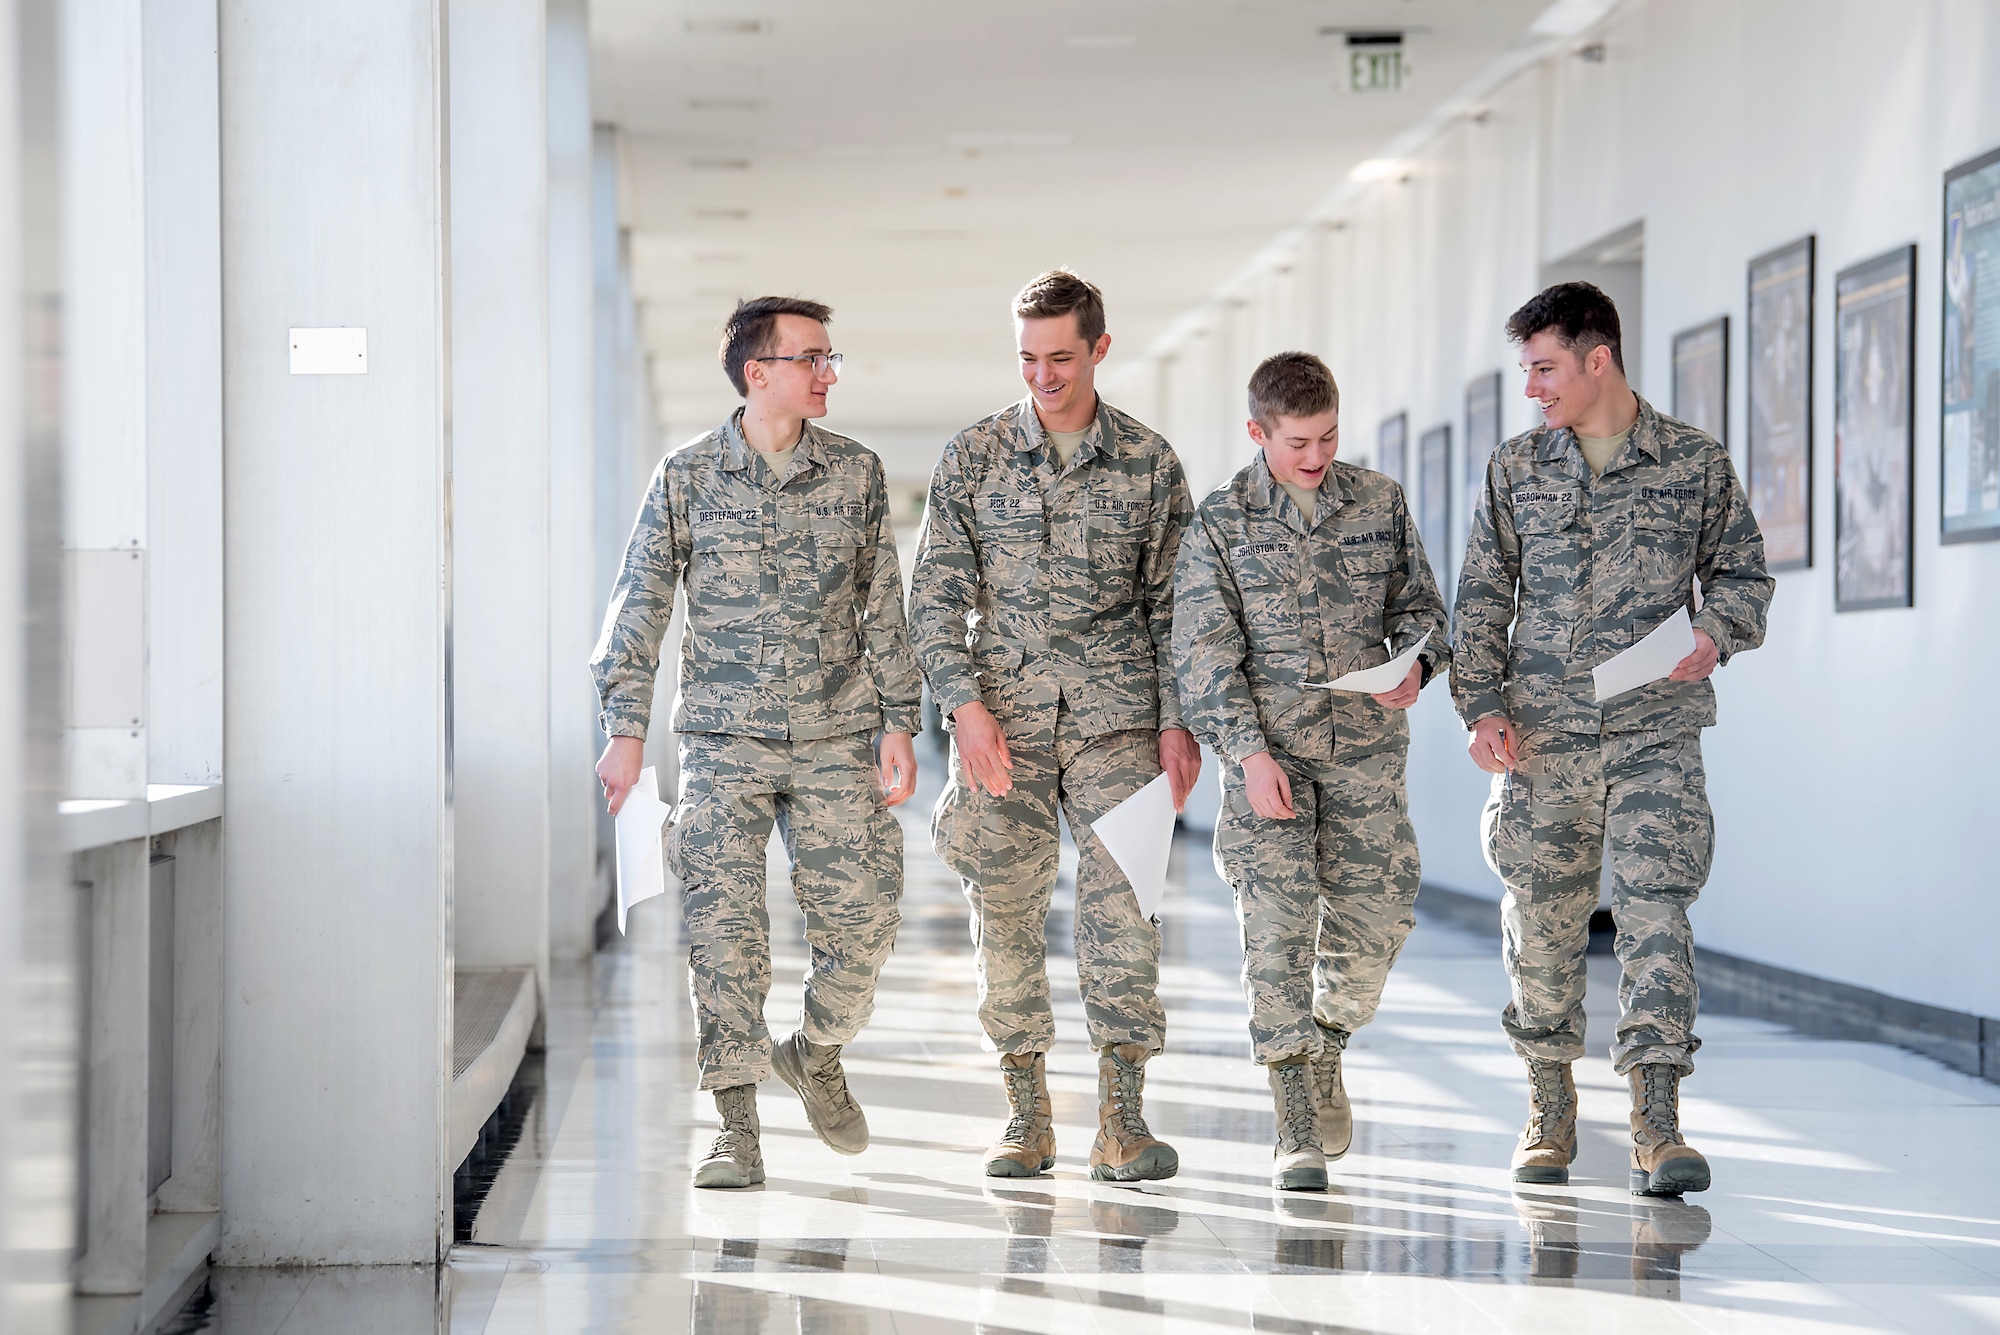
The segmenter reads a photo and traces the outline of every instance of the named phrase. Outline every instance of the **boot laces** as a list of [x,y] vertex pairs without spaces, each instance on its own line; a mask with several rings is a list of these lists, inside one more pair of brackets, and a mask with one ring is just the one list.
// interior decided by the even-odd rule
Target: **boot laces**
[[1550,1122],[1566,1120],[1572,1113],[1570,1096],[1563,1083],[1564,1065],[1553,1062],[1535,1062],[1529,1066],[1533,1094],[1530,1118],[1531,1140],[1539,1140],[1544,1136]]
[[833,1105],[839,1111],[851,1111],[855,1106],[838,1059],[841,1049],[839,1045],[832,1045],[815,1052],[807,1049],[806,1061],[802,1064],[805,1075],[816,1085],[825,1100]]
[[1663,1143],[1684,1144],[1679,1130],[1676,1096],[1678,1073],[1673,1066],[1663,1063],[1649,1063],[1641,1067],[1640,1102],[1640,1117]]
[[1034,1065],[1019,1067],[1002,1063],[1002,1072],[1009,1101],[1013,1111],[1002,1135],[1002,1143],[1028,1145],[1037,1137],[1040,1118],[1038,1084]]
[[1271,1067],[1278,1077],[1280,1105],[1278,1131],[1280,1149],[1288,1153],[1315,1142],[1318,1134],[1315,1109],[1311,1097],[1309,1063],[1293,1062]]
[[1114,1068],[1111,1083],[1111,1117],[1124,1141],[1147,1140],[1152,1138],[1142,1114],[1143,1071],[1141,1066],[1127,1061],[1113,1052],[1110,1057]]
[[1341,1080],[1341,1049],[1329,1047],[1309,1063],[1313,1087],[1314,1101],[1317,1106],[1330,1106],[1342,1101],[1343,1090]]
[[708,1153],[708,1158],[739,1157],[756,1139],[750,1096],[732,1090],[718,1091],[717,1104],[722,1125]]

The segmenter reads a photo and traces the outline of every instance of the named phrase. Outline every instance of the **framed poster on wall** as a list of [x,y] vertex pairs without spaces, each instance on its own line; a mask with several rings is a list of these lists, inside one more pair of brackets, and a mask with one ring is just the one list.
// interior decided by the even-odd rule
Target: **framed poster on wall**
[[1729,320],[1727,314],[1673,336],[1672,415],[1727,446],[1728,352]]
[[1399,413],[1384,420],[1379,426],[1375,465],[1376,469],[1406,487],[1407,413]]
[[1914,349],[1913,297],[1915,245],[1901,247],[1843,270],[1835,279],[1835,412],[1834,443],[1836,612],[1912,606],[1913,453],[1912,372]]
[[1419,531],[1434,571],[1442,583],[1449,570],[1450,486],[1449,458],[1451,430],[1449,424],[1440,424],[1424,432],[1419,439],[1417,514]]
[[1941,434],[1941,541],[1950,543],[2000,538],[2000,149],[1952,169],[1945,174]]
[[1464,397],[1465,437],[1465,491],[1470,500],[1468,512],[1477,505],[1477,498],[1484,486],[1487,461],[1502,439],[1501,410],[1502,372],[1496,371],[1476,377],[1467,384]]
[[1769,569],[1776,571],[1809,567],[1812,557],[1812,394],[1815,239],[1810,236],[1752,260],[1748,266],[1746,475],[1751,506],[1763,532]]

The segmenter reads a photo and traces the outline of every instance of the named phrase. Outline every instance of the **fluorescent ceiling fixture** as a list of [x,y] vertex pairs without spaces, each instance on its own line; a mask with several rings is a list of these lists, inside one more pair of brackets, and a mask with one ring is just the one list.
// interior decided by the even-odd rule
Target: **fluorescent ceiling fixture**
[[695,97],[688,100],[689,109],[697,111],[712,111],[745,112],[759,110],[764,104],[761,99],[739,97],[719,96],[717,97]]
[[1073,136],[1066,132],[1028,132],[1003,131],[999,132],[961,132],[947,136],[946,144],[954,149],[1013,148],[1027,149],[1065,148],[1071,144]]
[[750,168],[750,160],[741,158],[698,158],[690,160],[690,168],[697,170],[744,171]]
[[928,143],[910,143],[906,144],[863,144],[825,145],[820,151],[823,156],[833,158],[862,158],[913,157],[935,155],[941,151],[937,145]]
[[1592,26],[1614,7],[1616,0],[1556,0],[1529,26],[1529,32],[1535,36],[1561,38],[1575,36]]
[[1411,164],[1401,159],[1371,158],[1356,165],[1349,173],[1349,179],[1358,182],[1372,182],[1399,179],[1411,172]]
[[702,18],[688,18],[685,22],[685,31],[692,35],[757,35],[770,32],[772,25],[769,19],[751,18],[706,17]]
[[1071,35],[1064,40],[1067,47],[1083,49],[1117,49],[1137,47],[1138,37],[1130,35]]

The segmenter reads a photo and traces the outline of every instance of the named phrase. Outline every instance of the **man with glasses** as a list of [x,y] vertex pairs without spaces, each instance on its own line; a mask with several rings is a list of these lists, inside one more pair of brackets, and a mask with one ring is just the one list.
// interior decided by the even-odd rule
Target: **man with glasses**
[[[632,534],[593,662],[609,742],[597,768],[613,814],[639,778],[660,648],[680,585],[688,603],[673,727],[680,736],[681,791],[668,840],[668,863],[683,883],[701,1087],[714,1092],[722,1131],[693,1174],[695,1187],[742,1187],[764,1182],[755,1086],[774,1069],[800,1095],[814,1131],[835,1151],[854,1155],[868,1146],[868,1123],[849,1092],[838,1055],[870,1016],[877,977],[894,943],[902,881],[901,829],[889,810],[913,792],[921,684],[905,630],[900,576],[880,459],[857,443],[817,427],[842,359],[829,348],[824,304],[769,296],[739,304],[724,329],[721,365],[745,403],[724,424],[669,454],[655,472]],[[762,1014],[771,979],[765,851],[774,823],[784,838],[810,951],[801,1029],[774,1049]]]
[[1032,1177],[1052,1167],[1055,1152],[1045,1060],[1054,1037],[1043,933],[1058,868],[1058,804],[1079,847],[1074,936],[1080,987],[1099,1070],[1099,1129],[1089,1160],[1094,1180],[1131,1181],[1171,1177],[1179,1167],[1176,1151],[1152,1136],[1142,1116],[1143,1065],[1164,1043],[1164,1015],[1157,997],[1160,930],[1141,914],[1132,888],[1090,825],[1165,770],[1178,808],[1195,782],[1201,753],[1182,721],[1170,660],[1173,582],[1179,541],[1193,511],[1178,460],[1165,439],[1097,397],[1093,373],[1109,349],[1101,293],[1074,274],[1059,269],[1039,276],[1017,296],[1014,309],[1025,399],[960,432],[947,445],[933,477],[912,586],[912,633],[930,686],[954,733],[948,785],[934,814],[933,833],[939,855],[960,877],[972,908],[982,1026],[999,1059],[1013,1115],[985,1162],[987,1176]]

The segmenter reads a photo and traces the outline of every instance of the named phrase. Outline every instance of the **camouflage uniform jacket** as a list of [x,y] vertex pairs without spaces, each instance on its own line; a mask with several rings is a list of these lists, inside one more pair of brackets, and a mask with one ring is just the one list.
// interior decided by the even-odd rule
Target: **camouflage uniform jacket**
[[1431,678],[1448,665],[1444,605],[1400,485],[1382,474],[1336,461],[1322,482],[1310,524],[1260,456],[1201,502],[1182,548],[1176,590],[1174,649],[1184,710],[1191,730],[1233,763],[1270,747],[1305,760],[1365,755],[1408,744],[1407,711],[1386,709],[1368,695],[1307,689],[1352,670],[1380,665],[1428,631],[1433,636],[1419,657]]
[[918,731],[920,683],[904,624],[901,583],[880,460],[860,444],[807,423],[784,480],[776,485],[741,433],[740,410],[728,422],[668,454],[653,476],[636,522],[592,661],[607,735],[645,736],[659,655],[679,583],[686,585],[688,608],[673,726],[676,731],[807,740],[874,730]]
[[1660,413],[1642,398],[1630,437],[1595,480],[1570,429],[1539,428],[1511,439],[1494,451],[1475,511],[1455,606],[1453,695],[1465,725],[1502,714],[1516,726],[1591,734],[1700,728],[1716,721],[1712,683],[1659,680],[1598,705],[1591,670],[1647,634],[1683,606],[1691,608],[1697,578],[1704,601],[1692,624],[1712,637],[1722,661],[1761,644],[1774,583],[1766,570],[1762,536],[1724,447],[1701,431]]
[[912,581],[911,624],[917,654],[943,715],[982,699],[1005,727],[1053,732],[1059,704],[1065,701],[1085,735],[1183,726],[1171,669],[1172,586],[1178,546],[1192,509],[1179,461],[1163,437],[1104,402],[1067,467],[1061,467],[1031,401],[1025,399],[953,436],[934,473]]

